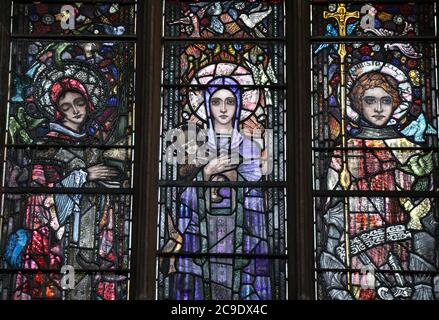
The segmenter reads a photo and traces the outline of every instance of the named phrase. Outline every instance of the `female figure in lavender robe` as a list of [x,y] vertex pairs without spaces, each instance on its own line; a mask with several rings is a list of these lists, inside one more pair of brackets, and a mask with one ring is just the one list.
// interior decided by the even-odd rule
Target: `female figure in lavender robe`
[[[179,252],[201,254],[194,257],[178,257],[169,269],[172,274],[170,279],[171,299],[255,299],[271,299],[269,260],[260,258],[250,258],[244,255],[259,255],[269,253],[264,194],[261,188],[248,187],[242,188],[220,187],[186,187],[181,192],[181,200],[174,225],[180,240]],[[218,77],[210,81],[204,95],[206,109],[208,138],[206,151],[209,155],[207,163],[200,167],[193,180],[198,181],[260,181],[262,176],[259,144],[238,132],[242,100],[241,93],[235,80],[229,77]],[[232,257],[231,254],[238,254],[238,257]]]

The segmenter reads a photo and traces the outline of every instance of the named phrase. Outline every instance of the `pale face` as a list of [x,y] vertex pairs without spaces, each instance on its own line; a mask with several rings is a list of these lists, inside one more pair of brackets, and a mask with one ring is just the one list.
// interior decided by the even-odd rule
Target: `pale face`
[[234,117],[236,110],[236,99],[234,95],[230,90],[224,89],[220,89],[213,94],[211,98],[210,105],[210,109],[211,115],[214,121],[215,131],[228,128],[232,130]]
[[58,105],[59,105],[59,110],[63,116],[63,124],[73,129],[78,130],[85,120],[88,113],[87,102],[84,96],[77,92],[69,91],[64,96],[60,98]]
[[381,88],[377,87],[376,88],[372,88],[365,91],[362,101],[361,109],[363,117],[371,124],[377,127],[384,127],[387,123],[391,117],[394,110],[393,101],[392,96]]

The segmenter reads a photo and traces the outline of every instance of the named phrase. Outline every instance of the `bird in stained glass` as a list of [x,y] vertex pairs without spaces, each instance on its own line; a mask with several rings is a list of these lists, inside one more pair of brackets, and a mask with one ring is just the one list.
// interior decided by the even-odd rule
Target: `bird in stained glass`
[[[204,15],[204,10],[200,10],[197,14],[195,14],[189,11],[185,12],[185,17],[179,19],[171,22],[170,21],[169,25],[178,25],[182,24],[191,27],[190,30],[186,32],[192,37],[200,37],[200,30],[199,19],[203,17]],[[190,29],[185,29],[188,30]]]
[[418,230],[422,230],[421,219],[429,213],[431,209],[431,200],[428,198],[422,200],[419,204],[415,206],[409,198],[400,198],[400,202],[403,206],[408,213],[409,211],[410,218],[411,218],[407,226],[410,229]]
[[433,152],[425,154],[417,154],[411,157],[403,166],[399,167],[400,170],[413,175],[420,177],[425,176],[429,174],[433,171],[434,165],[433,156]]
[[[244,23],[249,28],[253,29],[262,21],[272,12],[272,7],[269,7],[267,10],[263,11],[255,11],[251,10],[248,15],[244,13],[242,13],[239,17]],[[257,7],[256,9],[260,8],[261,7]]]
[[404,136],[409,137],[413,137],[415,142],[425,142],[425,136],[426,134],[431,135],[433,135],[437,133],[436,129],[434,128],[429,124],[427,122],[423,113],[421,113],[418,118],[409,125],[404,129],[401,132]]
[[[36,72],[42,64],[49,56],[53,56],[53,60],[55,64],[58,68],[62,68],[62,53],[72,44],[69,42],[52,42],[39,52],[38,56],[33,64],[29,69],[26,74],[29,78],[33,78]],[[52,52],[52,55],[48,54]]]
[[124,34],[126,30],[124,26],[114,26],[106,24],[96,24],[95,26],[97,31],[101,33],[104,33],[108,35],[119,36]]
[[35,118],[31,116],[27,113],[22,105],[18,107],[15,115],[9,118],[9,133],[11,138],[11,142],[14,143],[16,142],[17,134],[23,142],[30,144],[34,141],[29,134],[28,131],[36,128],[40,126],[45,120],[40,118]]
[[224,26],[222,22],[221,22],[217,16],[212,16],[211,19],[211,23],[210,27],[217,33],[219,34],[223,34],[224,32]]
[[265,70],[264,67],[262,64],[256,65],[252,64],[250,61],[246,60],[245,62],[248,67],[252,70],[254,80],[256,85],[265,85],[268,83],[276,83],[278,82],[272,67],[270,63]]
[[[385,50],[391,51],[392,50],[396,50],[402,52],[406,56],[410,58],[416,59],[420,59],[422,56],[422,54],[417,52],[416,51],[413,46],[407,43],[395,43],[391,44],[385,44],[384,46]],[[405,22],[405,26],[403,31],[399,35],[394,31],[383,28],[368,28],[364,29],[364,33],[373,33],[377,36],[381,37],[400,36],[406,36],[408,32],[413,30],[413,26],[407,22]]]
[[23,229],[18,229],[17,231],[10,235],[7,245],[5,253],[5,259],[11,266],[16,267],[20,267],[22,262],[22,256],[23,250],[26,246],[29,239],[27,232]]
[[399,51],[406,56],[413,59],[419,59],[423,57],[422,53],[418,53],[414,47],[410,44],[406,43],[393,43],[391,44],[386,44],[385,43],[384,48],[389,51],[395,50]]
[[[365,27],[364,32],[368,33],[369,32],[373,33],[377,36],[381,37],[390,36],[394,36],[397,34],[394,31],[383,28],[378,28],[372,27],[374,28],[366,28]],[[407,35],[408,32],[413,30],[413,26],[407,22],[405,22],[405,26],[403,31],[401,32],[400,36],[404,36]]]
[[216,1],[209,6],[206,11],[207,15],[214,16],[220,15],[222,13],[223,9],[221,2]]

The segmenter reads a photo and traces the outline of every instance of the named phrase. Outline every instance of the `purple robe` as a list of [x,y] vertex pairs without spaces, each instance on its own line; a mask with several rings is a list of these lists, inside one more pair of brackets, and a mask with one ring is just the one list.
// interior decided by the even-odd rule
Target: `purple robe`
[[[270,253],[267,237],[267,217],[264,192],[262,188],[228,188],[187,187],[182,190],[175,224],[182,235],[183,241],[180,253],[201,253],[200,257],[181,257],[176,260],[176,272],[171,277],[171,298],[180,300],[203,299],[227,300],[232,299],[266,300],[271,298],[270,276],[271,270],[268,258],[224,257],[203,256],[203,254],[256,254],[261,255]],[[208,119],[208,149],[218,153],[228,152],[237,155],[240,159],[236,171],[236,181],[260,181],[262,176],[260,159],[261,153],[259,144],[239,133],[239,119],[241,106],[240,93],[236,83],[233,79],[222,77],[213,80],[205,94],[205,105],[209,106],[211,96],[224,85],[230,85],[229,89],[234,93],[237,103],[233,133],[229,136],[217,136],[214,130],[209,108],[205,108]],[[204,181],[202,168],[193,180]],[[222,180],[231,180],[223,176]]]

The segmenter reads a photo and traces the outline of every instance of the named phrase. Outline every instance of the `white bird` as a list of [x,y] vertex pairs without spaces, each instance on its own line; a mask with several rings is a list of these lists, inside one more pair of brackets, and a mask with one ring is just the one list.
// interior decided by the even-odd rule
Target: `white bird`
[[[410,58],[416,59],[420,59],[423,55],[415,50],[411,44],[405,43],[393,43],[391,44],[385,44],[384,49],[389,51],[392,50],[397,50],[401,52],[406,56]],[[382,28],[377,29],[375,28],[368,28],[363,30],[366,32],[371,32],[378,36],[383,37],[394,36],[397,34],[393,31]],[[400,36],[406,36],[409,31],[413,30],[413,26],[405,21],[405,27]]]
[[414,137],[415,142],[425,142],[425,135],[436,135],[437,133],[436,129],[433,127],[428,123],[427,122],[423,113],[421,113],[418,117],[417,119],[412,122],[404,129],[400,132],[405,136],[410,137]]
[[269,9],[265,11],[253,12],[248,15],[243,13],[239,17],[244,23],[246,26],[252,29],[254,28],[272,12],[272,7],[269,7]]
[[413,59],[419,59],[423,57],[422,53],[417,53],[413,46],[407,43],[393,43],[391,44],[385,44],[384,46],[385,50],[391,51],[392,50],[396,50],[400,51],[406,56]]
[[366,32],[371,32],[378,36],[382,37],[389,36],[393,36],[396,34],[393,31],[382,28],[377,29],[375,28],[368,28],[363,30]]
[[[395,32],[387,29],[381,28],[378,29],[374,28],[367,28],[363,30],[366,32],[371,32],[378,36],[384,37],[387,36],[395,36],[396,34]],[[405,22],[405,25],[404,29],[400,35],[401,36],[406,36],[409,31],[413,30],[413,29],[412,25],[407,22]]]

